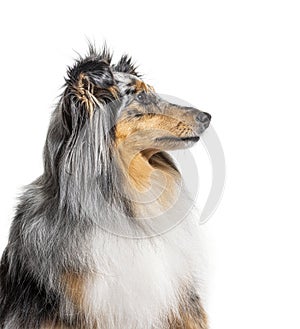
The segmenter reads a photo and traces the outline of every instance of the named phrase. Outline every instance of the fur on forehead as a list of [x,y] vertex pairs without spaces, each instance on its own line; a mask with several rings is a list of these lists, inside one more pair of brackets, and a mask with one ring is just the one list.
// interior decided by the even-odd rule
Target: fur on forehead
[[148,91],[150,87],[144,82],[139,78],[133,75],[125,73],[115,72],[114,74],[115,80],[118,86],[119,91],[122,96],[129,95],[144,90],[144,91]]

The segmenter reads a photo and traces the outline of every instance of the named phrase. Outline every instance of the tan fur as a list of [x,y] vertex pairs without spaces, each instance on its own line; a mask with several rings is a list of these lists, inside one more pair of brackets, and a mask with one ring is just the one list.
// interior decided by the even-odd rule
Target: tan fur
[[156,202],[161,205],[163,209],[168,209],[177,199],[179,191],[176,187],[180,178],[179,173],[162,158],[156,155],[160,151],[151,146],[152,140],[160,136],[173,136],[179,135],[183,124],[177,118],[165,116],[161,114],[151,115],[147,114],[134,122],[128,118],[122,119],[117,123],[115,133],[116,139],[116,147],[118,151],[120,162],[124,169],[124,171],[128,176],[130,184],[134,194],[138,193],[138,198],[143,198],[143,193],[150,192],[153,180],[161,183],[160,189],[152,192],[157,196]]
[[77,85],[75,85],[74,89],[76,90],[78,97],[81,102],[85,104],[86,109],[92,119],[95,108],[95,104],[99,103],[99,101],[96,95],[98,93],[110,93],[114,99],[118,99],[119,97],[119,91],[118,87],[114,85],[105,89],[101,89],[99,86],[95,86],[84,73],[81,73],[78,80]]
[[180,311],[180,317],[172,315],[171,315],[169,319],[169,325],[167,329],[208,329],[208,325],[207,316],[202,306],[198,304],[198,308],[197,312],[185,311]]
[[153,115],[149,114],[149,115],[145,114],[143,117],[138,120],[133,124],[131,120],[125,119],[121,120],[116,126],[116,143],[122,142],[132,134],[137,132],[155,131],[157,135],[160,131],[164,135],[179,136],[184,129],[188,130],[189,128],[177,118],[160,114]]
[[136,80],[136,83],[135,88],[136,92],[139,92],[144,91],[148,92],[150,88],[149,87],[148,85],[141,80]]
[[88,78],[85,74],[81,73],[79,77],[78,84],[77,83],[76,89],[79,95],[80,100],[86,105],[86,108],[92,118],[93,115],[94,109],[94,95],[93,97],[94,91],[94,85],[90,82]]
[[84,279],[83,277],[73,273],[65,273],[61,279],[66,295],[76,308],[76,309],[80,310],[82,308],[84,296]]
[[117,87],[116,86],[112,86],[106,89],[112,94],[115,99],[118,99],[119,97],[119,91]]
[[151,182],[150,179],[154,169],[153,168],[146,160],[141,153],[138,153],[138,154],[134,156],[132,160],[129,164],[128,170],[128,174],[133,187],[139,191],[143,191],[147,190],[150,186]]
[[173,187],[179,178],[179,173],[158,156],[156,154],[158,150],[150,150],[152,149],[142,152],[141,152],[134,156],[128,167],[128,174],[132,185],[136,190],[140,192],[144,192],[151,187],[151,178],[154,178],[155,174],[156,173],[161,176],[160,180],[163,184],[164,188],[159,196],[157,200],[166,209],[172,201],[175,196],[177,190]]
[[164,179],[164,189],[158,199],[158,202],[162,205],[164,209],[167,209],[174,204],[174,200],[177,200],[180,190],[176,187],[181,181],[181,177],[178,171],[174,167],[169,164],[162,158],[162,154],[168,155],[164,153],[155,153],[148,159],[151,166],[157,170],[159,170],[160,174]]

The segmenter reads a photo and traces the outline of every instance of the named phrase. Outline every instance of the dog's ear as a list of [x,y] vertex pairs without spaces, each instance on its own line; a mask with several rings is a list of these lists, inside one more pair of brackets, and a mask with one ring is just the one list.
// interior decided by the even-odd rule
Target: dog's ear
[[136,76],[138,77],[142,76],[137,72],[137,68],[136,66],[133,62],[132,58],[127,55],[123,55],[118,63],[114,66],[114,70],[118,72],[131,74]]
[[88,113],[93,109],[89,107],[98,103],[103,104],[113,100],[118,97],[118,91],[110,65],[110,62],[101,56],[91,57],[91,56],[83,60],[78,61],[73,68],[68,70],[68,79],[66,79],[67,84],[76,101],[84,103],[87,107]]
[[96,54],[95,52],[91,52],[86,58],[80,58],[73,67],[68,69],[66,84],[66,88],[62,98],[62,105],[63,123],[70,131],[74,125],[78,123],[78,119],[80,119],[81,123],[88,117],[92,117],[95,110],[100,107],[110,102],[113,102],[119,98],[119,91],[110,66],[111,57],[105,49],[101,54]]

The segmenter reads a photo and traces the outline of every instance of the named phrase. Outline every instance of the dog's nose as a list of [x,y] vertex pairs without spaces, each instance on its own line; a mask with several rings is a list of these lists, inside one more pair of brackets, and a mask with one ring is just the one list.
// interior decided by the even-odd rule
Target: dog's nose
[[206,127],[208,127],[209,124],[211,120],[211,115],[209,113],[203,112],[199,112],[196,117],[196,121],[197,121],[201,123]]

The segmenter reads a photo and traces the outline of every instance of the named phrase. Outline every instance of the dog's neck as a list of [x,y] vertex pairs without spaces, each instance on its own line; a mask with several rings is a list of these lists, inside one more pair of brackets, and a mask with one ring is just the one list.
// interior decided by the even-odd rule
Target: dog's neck
[[132,198],[132,202],[134,206],[135,215],[142,218],[149,217],[155,217],[160,215],[172,207],[177,200],[180,192],[181,182],[181,176],[171,158],[167,153],[153,149],[144,150],[135,154],[131,152],[128,148],[119,149],[119,162],[125,175],[124,176],[126,188]]

